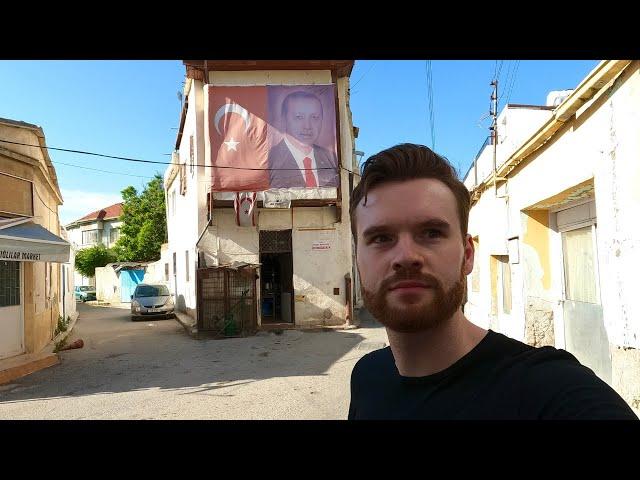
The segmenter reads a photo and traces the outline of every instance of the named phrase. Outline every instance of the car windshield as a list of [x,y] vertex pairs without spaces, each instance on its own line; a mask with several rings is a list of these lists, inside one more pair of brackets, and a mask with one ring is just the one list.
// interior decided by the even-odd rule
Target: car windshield
[[138,286],[135,293],[135,297],[145,297],[166,296],[170,295],[167,287],[163,285],[146,285],[144,286]]
[[81,291],[89,291],[93,289],[93,287],[89,286],[80,286],[79,289]]

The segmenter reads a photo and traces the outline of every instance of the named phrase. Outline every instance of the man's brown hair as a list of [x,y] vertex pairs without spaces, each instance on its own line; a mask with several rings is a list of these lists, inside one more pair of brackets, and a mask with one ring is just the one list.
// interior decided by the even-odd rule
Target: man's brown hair
[[378,186],[386,183],[423,178],[429,178],[441,181],[451,190],[456,199],[462,237],[464,242],[467,233],[470,204],[470,193],[463,183],[459,180],[454,169],[447,159],[435,153],[426,146],[415,144],[405,143],[391,147],[376,154],[367,159],[363,166],[363,173],[360,182],[354,189],[351,196],[350,207],[351,228],[354,239],[357,243],[357,234],[355,216],[356,207],[364,197],[363,205],[366,205],[368,192]]

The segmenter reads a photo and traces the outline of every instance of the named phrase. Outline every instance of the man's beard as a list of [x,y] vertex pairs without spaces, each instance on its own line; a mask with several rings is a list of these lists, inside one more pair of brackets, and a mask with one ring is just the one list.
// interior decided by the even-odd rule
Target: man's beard
[[[361,290],[365,306],[372,316],[385,326],[394,331],[405,333],[413,333],[429,330],[442,324],[453,316],[461,305],[466,287],[466,276],[461,265],[460,277],[451,288],[445,291],[440,281],[432,275],[415,272],[402,271],[383,281],[376,292],[366,290],[362,285]],[[421,300],[416,304],[405,304],[400,307],[392,307],[387,300],[389,286],[398,282],[412,280],[425,282],[431,288],[433,297],[430,301]]]

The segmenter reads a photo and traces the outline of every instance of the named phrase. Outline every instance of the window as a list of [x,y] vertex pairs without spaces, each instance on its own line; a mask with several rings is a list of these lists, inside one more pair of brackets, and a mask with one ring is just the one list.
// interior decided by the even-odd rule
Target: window
[[189,252],[187,249],[185,252],[185,269],[186,275],[185,273],[186,279],[186,281],[189,281]]
[[189,155],[190,167],[190,173],[193,174],[194,170],[194,139],[193,135],[191,135],[189,141],[190,139],[190,151]]
[[503,300],[502,309],[505,314],[510,314],[512,306],[511,278],[511,273],[509,259],[508,255],[501,258],[502,276],[502,288]]
[[599,304],[599,297],[596,283],[598,277],[593,242],[593,226],[588,226],[562,233],[563,235],[565,286],[565,295],[568,300],[586,303]]
[[172,190],[172,191],[170,195],[171,202],[170,200],[171,206],[171,212],[174,216],[176,213],[176,194],[175,190]]
[[168,281],[169,279],[169,263],[165,263],[165,281]]
[[85,245],[94,245],[98,243],[99,241],[99,230],[95,229],[93,230],[87,230],[82,232],[82,244]]
[[0,307],[20,305],[20,262],[8,261],[0,261]]
[[120,229],[118,228],[112,228],[110,231],[110,244],[115,244],[120,236]]
[[180,181],[180,194],[185,196],[187,188],[186,171],[186,164],[182,163],[179,167]]
[[176,263],[177,254],[175,251],[173,254],[173,275],[176,276],[177,272],[177,261]]

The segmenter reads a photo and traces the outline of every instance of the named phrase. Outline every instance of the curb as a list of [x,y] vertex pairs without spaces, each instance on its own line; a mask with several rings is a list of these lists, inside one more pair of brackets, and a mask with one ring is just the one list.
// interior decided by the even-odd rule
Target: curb
[[174,311],[174,316],[176,321],[181,324],[187,333],[191,336],[197,338],[198,331],[197,329],[197,325],[196,321],[189,316],[182,312]]

